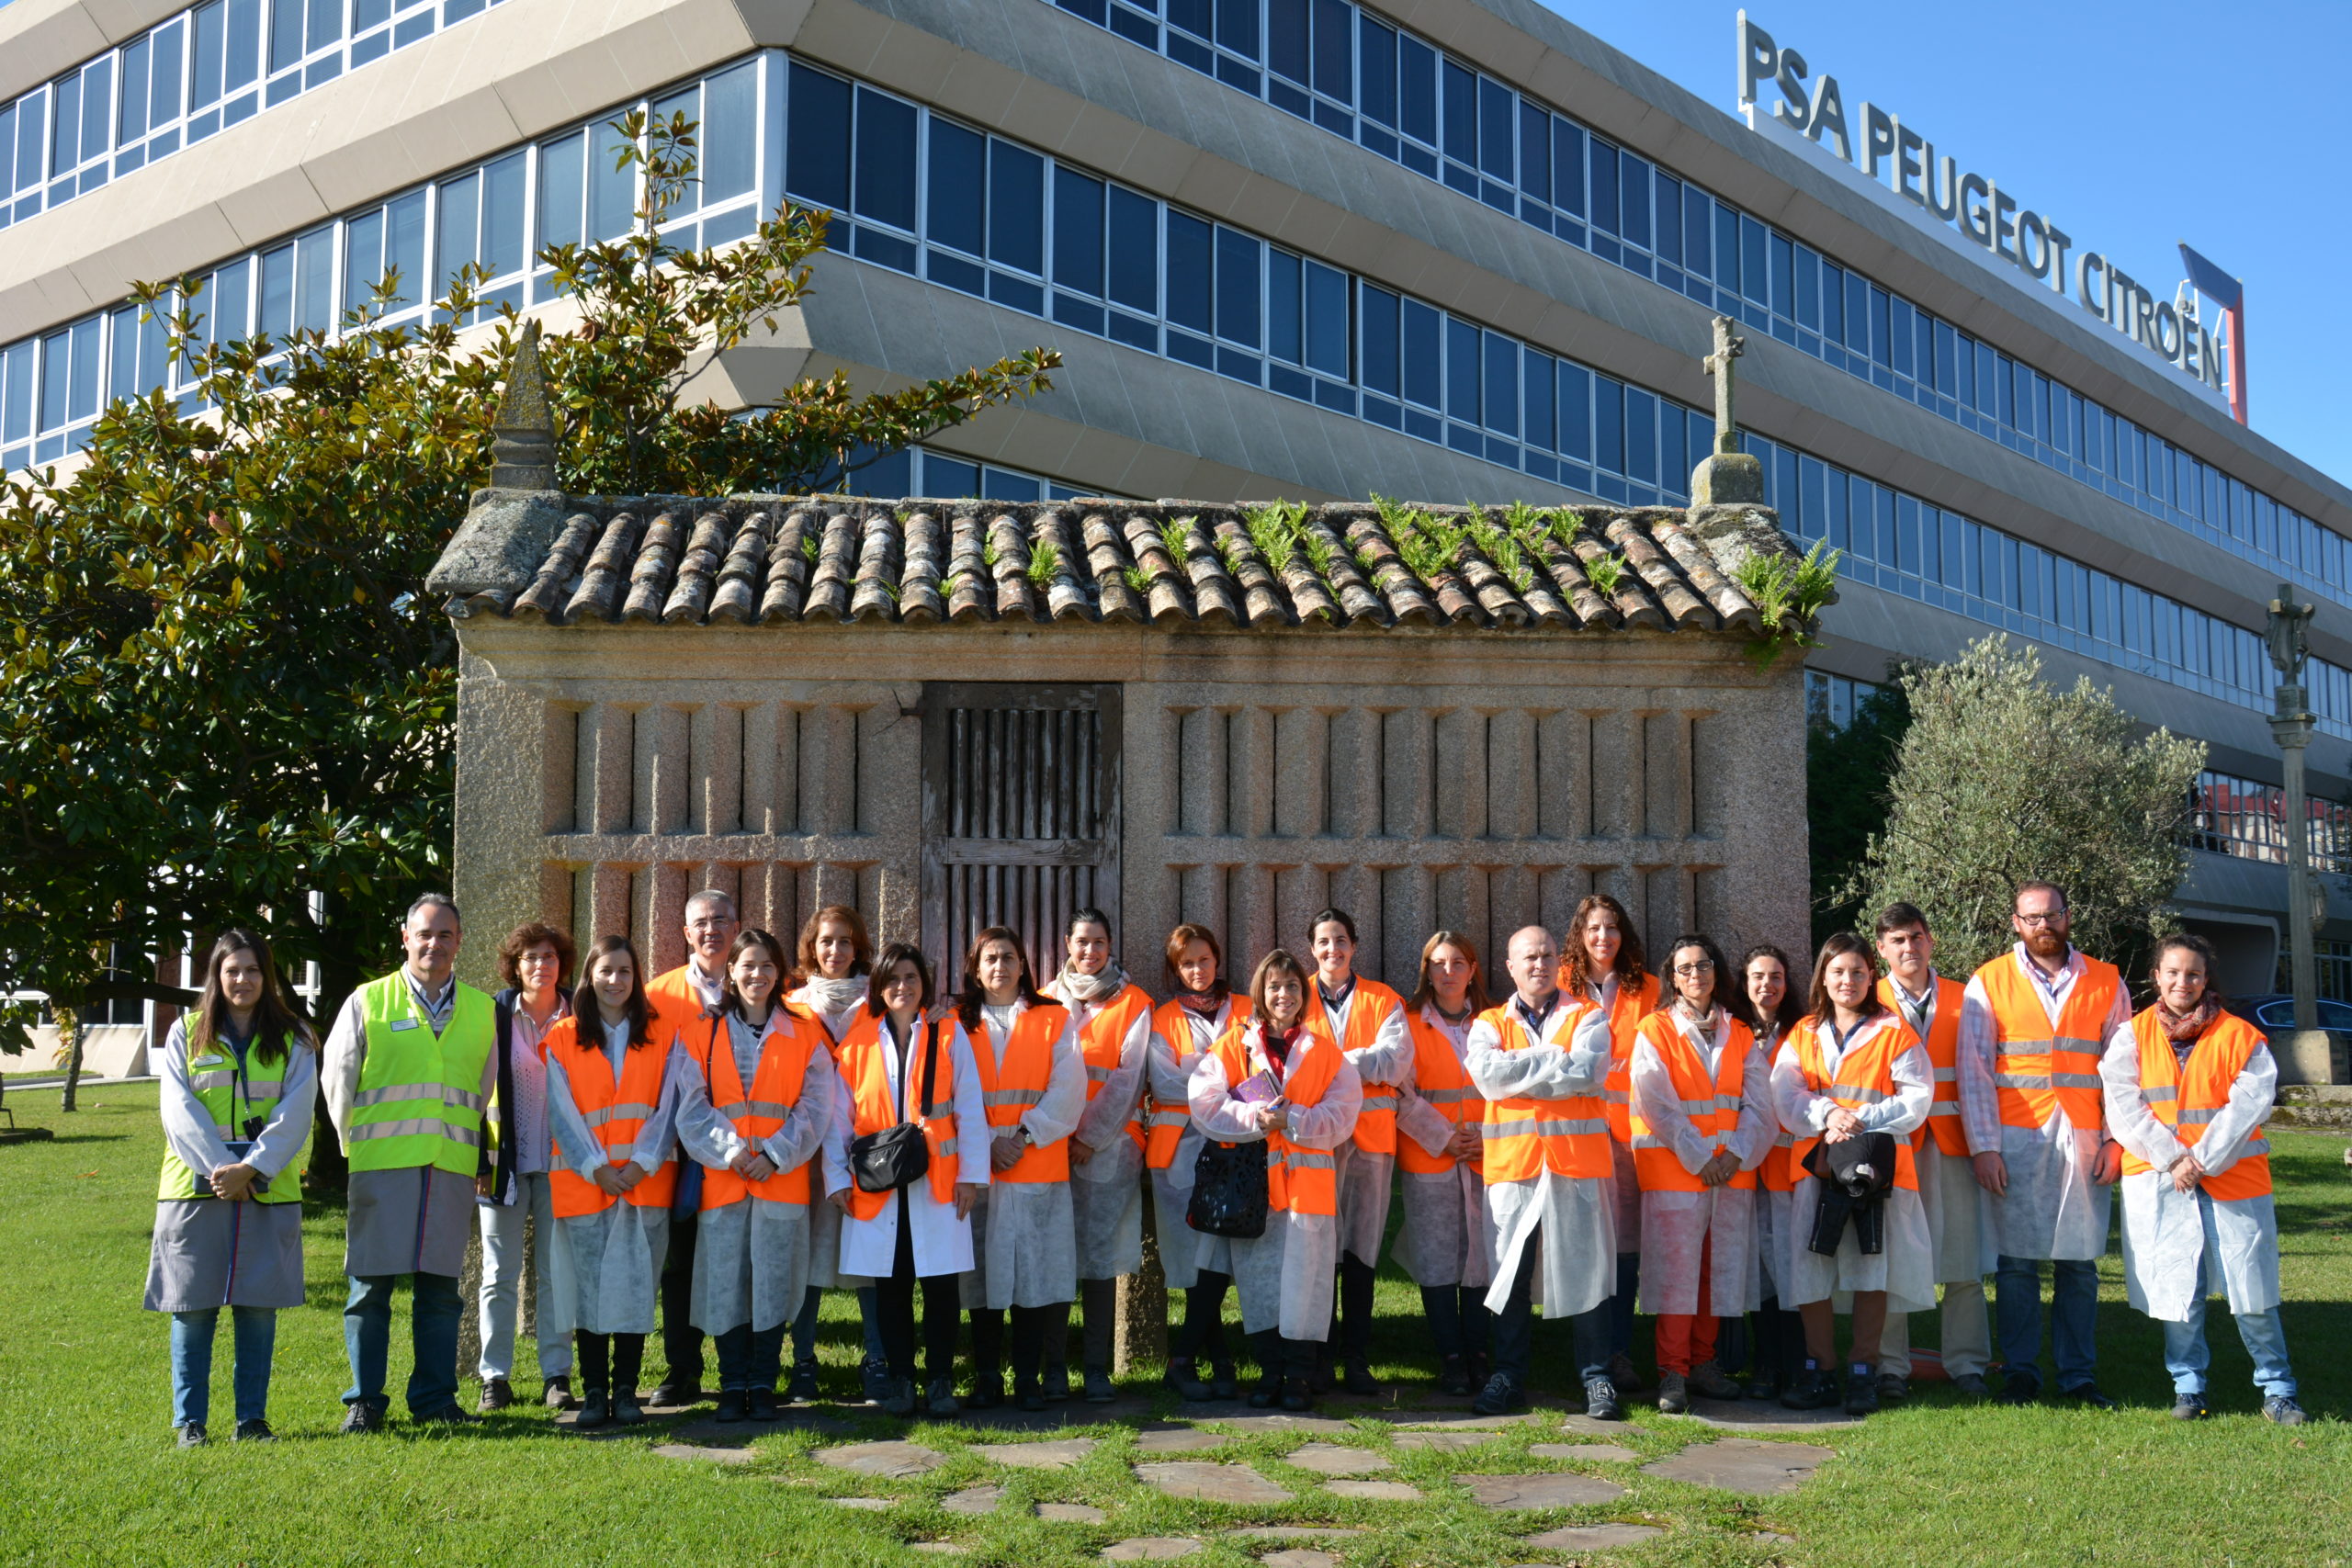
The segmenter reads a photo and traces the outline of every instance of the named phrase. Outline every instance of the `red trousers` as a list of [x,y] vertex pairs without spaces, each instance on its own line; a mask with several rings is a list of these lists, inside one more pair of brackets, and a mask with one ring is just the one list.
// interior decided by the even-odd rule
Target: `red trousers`
[[1712,1235],[1703,1242],[1699,1265],[1696,1314],[1662,1314],[1656,1318],[1656,1359],[1658,1371],[1688,1374],[1693,1366],[1714,1359],[1720,1319],[1712,1313],[1710,1282]]

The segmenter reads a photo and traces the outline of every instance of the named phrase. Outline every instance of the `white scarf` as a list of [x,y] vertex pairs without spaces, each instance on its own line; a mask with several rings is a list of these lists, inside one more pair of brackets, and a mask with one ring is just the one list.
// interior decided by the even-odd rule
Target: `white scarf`
[[870,979],[866,976],[853,976],[837,979],[811,974],[804,982],[804,988],[818,1010],[828,1013],[838,1012],[863,1002],[868,994]]
[[1118,995],[1128,982],[1123,967],[1114,957],[1097,974],[1081,976],[1066,963],[1057,978],[1056,989],[1065,1000],[1076,1004],[1099,1004],[1106,1002]]

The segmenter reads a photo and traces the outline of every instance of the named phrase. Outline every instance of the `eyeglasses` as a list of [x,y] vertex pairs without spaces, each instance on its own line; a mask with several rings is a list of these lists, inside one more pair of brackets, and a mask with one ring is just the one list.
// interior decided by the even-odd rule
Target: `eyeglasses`
[[2044,913],[2017,913],[2014,918],[2019,924],[2028,928],[2036,929],[2063,925],[2067,921],[2069,912],[2064,909]]
[[1715,967],[1712,960],[1702,959],[1693,963],[1680,964],[1673,965],[1673,973],[1679,976],[1694,976],[1710,972]]
[[707,918],[687,921],[685,928],[690,931],[714,931],[723,929],[730,922],[724,919],[713,918]]

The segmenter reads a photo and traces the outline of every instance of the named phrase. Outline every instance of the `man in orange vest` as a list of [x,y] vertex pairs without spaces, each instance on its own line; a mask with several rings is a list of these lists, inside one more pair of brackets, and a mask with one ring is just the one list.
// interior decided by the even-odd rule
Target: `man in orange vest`
[[2072,948],[2066,895],[2053,884],[2032,880],[2019,886],[2012,908],[2017,945],[1980,967],[1964,992],[1956,1064],[1962,1122],[1977,1182],[1988,1195],[1991,1238],[1996,1256],[1996,1328],[2004,1366],[2003,1401],[2028,1404],[2041,1392],[2040,1260],[2052,1261],[2053,1344],[2061,1394],[2097,1409],[2116,1407],[2095,1383],[2098,1261],[2107,1248],[2113,1184],[2120,1171],[2121,1150],[2105,1133],[2098,1061],[2107,1043],[2131,1018],[2130,1000],[2116,968]]
[[1603,1094],[1612,1050],[1608,1015],[1588,1000],[1565,997],[1558,988],[1559,948],[1546,929],[1528,926],[1510,939],[1506,966],[1516,989],[1510,1000],[1479,1015],[1465,1044],[1465,1065],[1475,1086],[1488,1102],[1482,1147],[1496,1269],[1486,1303],[1493,1318],[1493,1374],[1473,1407],[1484,1415],[1526,1409],[1534,1275],[1540,1253],[1546,1320],[1567,1319],[1589,1416],[1621,1420],[1624,1413],[1608,1374],[1610,1331],[1608,1303],[1614,1290],[1616,1253],[1614,1167]]
[[[1890,904],[1875,923],[1876,946],[1887,974],[1879,986],[1880,1000],[1901,1016],[1924,1045],[1935,1073],[1934,1094],[1928,1121],[1915,1137],[1915,1166],[1941,1293],[1941,1366],[1958,1391],[1975,1399],[1986,1396],[1991,1341],[1983,1275],[1986,1272],[1984,1193],[1976,1182],[1960,1111],[1956,1058],[1964,990],[1962,984],[1939,975],[1932,964],[1935,944],[1925,913],[1909,902]],[[1889,1311],[1882,1337],[1879,1385],[1881,1404],[1898,1403],[1907,1395],[1911,1363],[1907,1314]]]
[[[657,1044],[666,1051],[680,1031],[718,1008],[725,996],[725,956],[741,925],[734,899],[718,889],[704,889],[688,897],[683,913],[688,961],[654,977],[645,987],[653,1012]],[[654,1390],[650,1402],[658,1407],[689,1404],[700,1402],[705,1336],[690,1323],[699,1188],[696,1181],[693,1202],[674,1207],[661,1282],[662,1337],[666,1367],[663,1382]]]

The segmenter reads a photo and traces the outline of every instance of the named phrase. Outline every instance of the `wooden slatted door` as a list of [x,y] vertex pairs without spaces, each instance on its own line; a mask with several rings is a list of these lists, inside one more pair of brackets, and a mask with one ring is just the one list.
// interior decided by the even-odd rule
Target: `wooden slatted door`
[[1119,919],[1121,688],[1116,684],[926,683],[923,690],[922,893],[923,943],[945,995],[960,986],[962,959],[975,931],[1000,923],[1018,931],[1041,985],[1058,969],[1070,912],[1091,905]]

